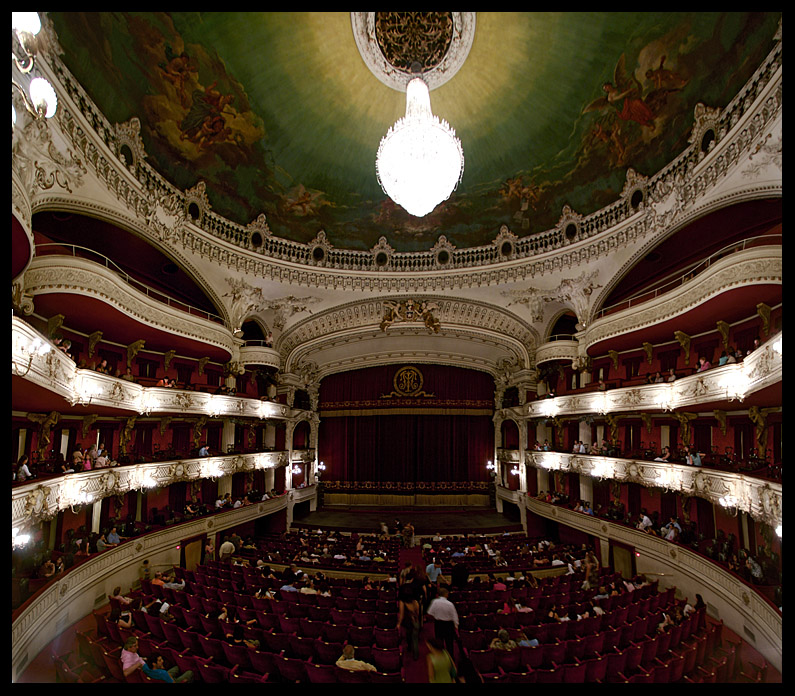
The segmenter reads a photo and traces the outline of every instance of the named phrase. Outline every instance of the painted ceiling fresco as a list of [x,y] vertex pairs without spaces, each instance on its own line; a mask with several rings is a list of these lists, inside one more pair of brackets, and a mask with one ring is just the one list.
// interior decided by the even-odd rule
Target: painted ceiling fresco
[[623,188],[627,167],[651,176],[686,148],[696,102],[723,108],[733,98],[771,49],[781,13],[477,13],[475,36],[467,61],[450,81],[431,92],[432,110],[455,128],[467,160],[458,191],[425,218],[414,218],[390,201],[377,184],[374,161],[380,139],[405,110],[405,95],[382,84],[367,68],[357,50],[348,13],[69,13],[49,13],[65,53],[61,58],[111,123],[140,118],[148,163],[183,191],[204,180],[213,211],[245,226],[263,212],[274,235],[307,243],[322,229],[337,248],[371,249],[382,235],[398,251],[429,250],[442,233],[458,248],[488,244],[504,223],[520,237],[554,228],[564,204],[586,215],[614,201]]

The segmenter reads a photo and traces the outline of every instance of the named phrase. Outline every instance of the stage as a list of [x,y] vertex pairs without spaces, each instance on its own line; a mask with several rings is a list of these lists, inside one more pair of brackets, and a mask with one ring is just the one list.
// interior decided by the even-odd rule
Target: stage
[[403,524],[410,522],[415,526],[415,535],[484,533],[523,532],[522,526],[518,519],[511,519],[491,508],[482,507],[474,508],[412,507],[403,509],[395,508],[384,509],[326,505],[299,518],[294,518],[292,527],[300,529],[332,529],[351,532],[378,533],[380,529],[380,523],[385,522],[391,529],[397,517]]

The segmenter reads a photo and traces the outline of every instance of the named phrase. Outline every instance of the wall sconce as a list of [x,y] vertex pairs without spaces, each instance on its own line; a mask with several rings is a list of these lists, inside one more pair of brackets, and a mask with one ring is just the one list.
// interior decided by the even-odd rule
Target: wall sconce
[[775,531],[776,535],[780,538],[782,537],[782,525],[780,524],[776,526]]
[[742,367],[738,370],[733,372],[726,376],[723,385],[726,390],[728,399],[732,401],[736,399],[742,403],[749,386],[749,381]]
[[316,474],[314,475],[318,478],[320,477],[322,472],[326,471],[326,467],[322,461],[317,465],[316,470]]
[[30,538],[30,534],[19,534],[19,528],[14,527],[12,530],[12,548],[22,548],[29,542]]
[[738,501],[736,497],[732,495],[726,495],[721,497],[718,501],[721,506],[727,509],[727,510],[731,515],[736,517],[739,510],[738,505],[739,505]]
[[519,475],[520,471],[518,467],[518,466],[515,465],[510,471],[509,473],[513,475]]
[[294,464],[291,469],[291,473],[294,475],[300,474],[302,470],[298,464]]
[[[36,37],[41,29],[41,22],[37,12],[12,12],[12,27],[17,40],[16,44],[12,45],[12,59],[19,76],[28,76],[32,71],[35,63]],[[30,79],[27,92],[20,82],[15,79],[12,71],[12,87],[17,90],[27,111],[36,119],[45,118],[51,118],[57,111],[57,96],[51,84],[45,78],[37,77]],[[12,100],[12,128],[16,122],[16,113]]]
[[21,344],[20,349],[23,354],[29,354],[27,365],[23,370],[12,358],[12,371],[15,376],[23,377],[27,375],[31,369],[34,358],[38,356],[43,356],[50,352],[51,346],[37,337],[27,345]]
[[777,338],[772,344],[772,349],[776,352],[781,356],[782,354],[782,337]]

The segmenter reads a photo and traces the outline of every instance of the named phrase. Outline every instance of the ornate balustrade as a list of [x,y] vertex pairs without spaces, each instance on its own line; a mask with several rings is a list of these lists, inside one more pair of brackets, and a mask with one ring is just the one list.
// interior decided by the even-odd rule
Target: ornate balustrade
[[174,304],[132,284],[117,272],[94,260],[77,256],[54,254],[34,257],[23,278],[25,294],[33,296],[50,293],[71,293],[96,298],[112,306],[136,321],[164,331],[222,348],[232,355],[234,351],[234,343],[231,331],[221,323],[220,317],[206,313],[198,314],[199,310]]
[[727,255],[711,263],[697,275],[662,294],[645,301],[605,315],[595,320],[579,336],[579,347],[582,355],[591,346],[627,333],[654,326],[683,314],[710,299],[736,288],[762,284],[782,284],[783,271],[781,237],[771,234],[769,244],[750,247]]
[[12,527],[23,530],[42,520],[50,519],[65,509],[91,504],[105,497],[125,494],[131,491],[166,486],[179,481],[189,481],[207,478],[218,478],[236,473],[279,467],[288,463],[288,452],[267,452],[138,464],[98,469],[37,480],[13,488],[11,496],[12,512]]
[[498,487],[497,495],[502,499],[517,503],[531,512],[599,538],[603,543],[613,540],[635,548],[637,573],[654,573],[660,575],[659,589],[675,586],[678,592],[692,600],[697,592],[704,597],[714,615],[752,644],[778,670],[782,670],[782,614],[762,596],[743,583],[739,578],[707,558],[685,547],[622,525],[536,500],[530,497]]
[[272,419],[289,419],[297,412],[284,404],[251,398],[210,394],[202,392],[144,386],[90,370],[77,368],[74,362],[61,351],[51,347],[48,341],[29,325],[18,317],[12,317],[12,375],[19,376],[49,390],[55,395],[61,396],[72,405],[113,407],[123,411],[132,411],[144,415],[175,413],[221,417]]
[[746,395],[782,381],[782,332],[778,332],[741,362],[717,367],[679,379],[672,383],[654,384],[559,396],[548,399],[540,399],[502,412],[505,417],[513,417],[518,420],[595,413],[603,415],[625,411],[667,411],[717,400],[735,400],[741,403]]
[[697,496],[733,511],[742,511],[774,528],[782,524],[782,484],[737,473],[673,463],[637,460],[591,455],[531,451],[524,454],[527,466],[555,471],[577,473],[595,478],[637,483],[646,487],[654,487],[676,492],[686,496]]

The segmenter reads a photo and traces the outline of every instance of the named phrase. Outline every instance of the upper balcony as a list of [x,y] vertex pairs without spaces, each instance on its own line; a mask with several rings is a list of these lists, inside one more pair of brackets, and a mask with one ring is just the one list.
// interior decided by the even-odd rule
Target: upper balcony
[[51,317],[68,309],[68,322],[74,329],[89,334],[105,326],[111,326],[118,339],[130,343],[143,338],[150,345],[163,345],[185,354],[208,355],[214,360],[225,362],[233,355],[235,345],[232,333],[225,325],[222,317],[173,298],[141,282],[123,270],[107,257],[80,246],[40,244],[36,248],[36,254],[24,276],[24,293],[31,298],[38,314]]

